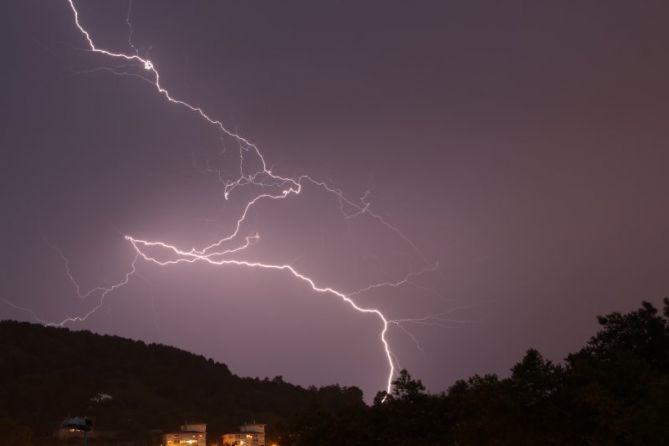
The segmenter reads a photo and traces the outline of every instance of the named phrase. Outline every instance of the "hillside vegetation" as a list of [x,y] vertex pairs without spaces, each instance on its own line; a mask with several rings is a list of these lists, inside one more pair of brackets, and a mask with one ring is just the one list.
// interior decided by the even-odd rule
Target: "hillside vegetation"
[[455,383],[448,391],[438,394],[427,393],[421,382],[403,371],[395,382],[392,395],[379,394],[373,406],[333,411],[315,404],[287,426],[280,444],[305,446],[324,445],[359,445],[466,446],[470,445],[511,446],[554,446],[669,445],[669,299],[665,299],[663,315],[650,303],[644,302],[639,310],[626,314],[615,313],[597,318],[602,328],[581,350],[568,356],[563,364],[555,364],[543,358],[537,350],[531,348],[512,369],[509,377],[502,379],[493,374],[472,377]]
[[118,432],[112,444],[158,445],[157,432],[176,428],[184,420],[209,422],[211,444],[222,433],[249,419],[271,424],[270,438],[282,446],[327,446],[412,445],[416,446],[517,445],[667,445],[669,440],[669,299],[665,299],[663,313],[646,301],[638,310],[625,314],[615,313],[599,317],[600,329],[585,346],[558,365],[546,359],[536,350],[530,348],[506,379],[490,374],[459,381],[446,391],[436,394],[427,392],[422,383],[403,370],[395,382],[392,393],[379,392],[372,406],[364,404],[360,389],[335,386],[306,389],[283,382],[280,378],[262,380],[236,377],[222,364],[170,347],[105,336],[10,321],[0,322],[0,437],[5,446],[53,444],[51,434],[65,416],[84,415],[94,417],[97,428]]
[[149,344],[117,337],[13,321],[1,321],[0,329],[0,428],[14,432],[28,430],[35,444],[52,443],[51,437],[63,419],[69,416],[88,416],[94,418],[96,429],[116,431],[121,438],[130,440],[143,437],[147,431],[174,430],[186,420],[209,422],[210,439],[226,431],[235,430],[242,422],[255,420],[275,425],[315,401],[328,407],[340,400],[363,405],[360,389],[335,386],[307,389],[284,382],[280,377],[263,380],[234,376],[224,364],[165,345]]

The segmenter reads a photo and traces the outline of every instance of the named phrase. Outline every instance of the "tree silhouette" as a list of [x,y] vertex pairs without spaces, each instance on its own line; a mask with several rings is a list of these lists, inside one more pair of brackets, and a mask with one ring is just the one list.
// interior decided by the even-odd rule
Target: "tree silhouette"
[[[0,322],[0,437],[4,445],[29,446],[34,432],[36,444],[54,443],[50,433],[66,415],[81,414],[95,415],[97,424],[113,427],[120,435],[107,443],[99,439],[96,444],[151,444],[144,429],[148,427],[164,430],[174,429],[185,417],[207,420],[214,431],[233,428],[247,418],[269,423],[272,437],[282,446],[388,445],[392,446],[561,445],[667,445],[669,437],[669,299],[665,299],[662,312],[646,301],[632,313],[612,313],[598,318],[601,329],[578,351],[569,355],[563,364],[555,364],[530,348],[504,379],[490,373],[455,382],[445,393],[434,394],[427,392],[422,382],[403,369],[395,380],[390,394],[380,391],[371,407],[364,404],[360,389],[337,386],[303,389],[284,382],[280,377],[262,380],[237,378],[224,365],[169,347],[145,344],[112,337],[11,322]],[[101,405],[89,399],[100,391],[114,395],[114,399]]]

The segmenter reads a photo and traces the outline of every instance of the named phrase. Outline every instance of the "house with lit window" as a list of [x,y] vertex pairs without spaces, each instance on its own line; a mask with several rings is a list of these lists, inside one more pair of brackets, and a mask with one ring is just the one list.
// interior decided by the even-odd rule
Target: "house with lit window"
[[240,431],[235,433],[230,433],[223,435],[222,442],[224,446],[265,446],[265,424],[247,424],[240,426]]
[[207,425],[204,423],[188,423],[180,426],[180,431],[163,434],[162,446],[206,446],[206,429]]

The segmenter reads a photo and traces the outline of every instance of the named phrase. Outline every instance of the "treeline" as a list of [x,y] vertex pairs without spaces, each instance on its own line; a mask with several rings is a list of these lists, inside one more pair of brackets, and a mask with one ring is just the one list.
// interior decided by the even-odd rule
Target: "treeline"
[[[90,441],[90,445],[157,445],[159,433],[175,429],[186,420],[208,422],[210,443],[217,442],[222,434],[251,419],[269,424],[271,440],[281,446],[406,445],[416,446],[517,445],[669,445],[669,299],[665,299],[663,313],[645,301],[639,310],[626,314],[613,313],[599,318],[601,329],[581,350],[568,356],[563,364],[553,364],[531,348],[506,378],[486,374],[455,383],[448,391],[437,394],[427,393],[422,383],[402,370],[390,394],[380,392],[371,406],[365,404],[360,389],[335,386],[305,389],[284,382],[280,377],[264,380],[237,377],[223,364],[170,347],[90,333],[10,321],[0,322],[0,444],[7,446],[34,446],[56,443],[52,436],[64,417],[86,415],[95,419],[96,429],[113,432],[112,439]],[[101,393],[111,395],[111,399],[99,397]]]
[[374,445],[446,446],[451,445],[589,445],[669,445],[669,299],[665,299],[663,315],[650,303],[644,302],[639,310],[626,314],[615,313],[597,318],[602,328],[580,351],[569,355],[563,365],[553,364],[532,348],[511,370],[511,376],[502,380],[496,375],[476,376],[457,382],[446,392],[438,394],[427,393],[421,381],[413,378],[404,370],[396,381],[391,394],[379,393],[371,408],[359,403],[338,405],[333,409],[322,406],[316,400],[298,416],[283,425],[279,443],[283,446]]
[[160,433],[175,430],[187,420],[208,422],[209,438],[215,441],[225,432],[236,431],[239,425],[248,421],[257,420],[273,425],[292,416],[312,401],[330,408],[333,392],[337,401],[362,400],[360,390],[337,388],[307,389],[284,382],[280,376],[269,379],[242,378],[232,374],[226,365],[168,346],[91,333],[13,321],[1,321],[0,326],[0,445],[7,446],[50,445],[55,443],[53,436],[65,417],[86,416],[94,419],[96,431],[110,432],[111,440],[90,440],[90,445],[135,444],[156,446]]

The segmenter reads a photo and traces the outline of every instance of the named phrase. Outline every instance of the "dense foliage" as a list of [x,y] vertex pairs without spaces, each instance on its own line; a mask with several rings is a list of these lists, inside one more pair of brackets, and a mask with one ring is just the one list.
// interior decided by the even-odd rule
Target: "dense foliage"
[[[209,437],[216,441],[223,432],[235,431],[241,423],[256,420],[274,425],[305,407],[314,400],[327,407],[335,400],[353,400],[362,405],[361,390],[334,386],[306,389],[284,382],[280,376],[270,379],[241,378],[232,374],[226,365],[171,347],[92,333],[11,321],[1,321],[0,329],[0,445],[18,445],[37,444],[53,444],[52,435],[64,418],[75,416],[88,416],[94,418],[96,430],[113,431],[116,439],[155,445],[159,432],[175,430],[185,421],[206,421],[209,425]],[[100,393],[110,395],[112,399],[100,397]]]
[[[505,379],[490,374],[456,382],[446,393],[431,394],[405,370],[399,374],[391,394],[379,393],[372,406],[364,405],[360,389],[335,386],[305,389],[285,383],[280,378],[260,380],[235,377],[225,365],[169,347],[17,322],[0,322],[0,433],[6,445],[29,445],[43,444],[64,416],[86,414],[95,417],[97,427],[111,429],[140,444],[154,444],[152,440],[141,440],[149,429],[172,429],[186,419],[207,421],[212,431],[210,438],[247,420],[257,420],[273,425],[272,437],[282,446],[354,445],[591,445],[669,445],[669,299],[664,299],[664,314],[645,301],[639,310],[626,314],[615,313],[598,318],[602,329],[579,351],[568,356],[563,365],[553,364],[531,348]],[[90,399],[101,392],[112,395],[112,399],[99,402]]]
[[537,350],[530,349],[518,364],[513,367],[510,378],[500,379],[495,375],[475,376],[465,381],[458,381],[444,394],[427,394],[421,382],[403,371],[395,382],[392,394],[379,393],[372,407],[342,405],[333,410],[315,404],[285,426],[281,444],[297,446],[340,445],[410,445],[414,446],[439,445],[669,445],[669,299],[664,299],[664,316],[652,304],[644,302],[639,310],[626,314],[615,313],[598,318],[602,329],[581,350],[568,356],[564,365],[557,365],[543,358]]

